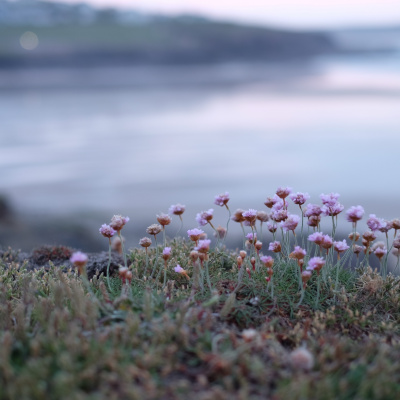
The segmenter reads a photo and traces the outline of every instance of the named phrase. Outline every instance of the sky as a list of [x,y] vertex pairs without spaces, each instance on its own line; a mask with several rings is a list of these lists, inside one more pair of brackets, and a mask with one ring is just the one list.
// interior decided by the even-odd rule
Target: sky
[[[244,0],[117,0],[86,0],[96,6],[107,6],[133,8],[148,11],[155,11],[165,13],[200,13],[211,17],[227,19],[251,23],[302,28],[324,28],[350,26],[400,25],[400,0]],[[84,0],[59,0],[64,2],[77,3]]]

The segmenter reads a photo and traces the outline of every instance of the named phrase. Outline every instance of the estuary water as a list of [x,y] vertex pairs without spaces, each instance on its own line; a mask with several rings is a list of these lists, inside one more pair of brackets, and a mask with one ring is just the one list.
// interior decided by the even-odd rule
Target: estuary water
[[398,182],[400,142],[400,54],[383,55],[320,59],[308,64],[234,64],[188,67],[144,67],[85,70],[36,70],[0,71],[0,193],[9,197],[19,212],[48,215],[103,214],[105,219],[117,212],[134,218],[152,220],[155,214],[178,202],[186,204],[190,215],[213,206],[214,195],[228,190],[231,195],[231,207],[264,209],[263,200],[283,184],[310,193],[313,202],[319,202],[319,193],[339,192],[346,207],[361,204],[368,212],[387,218],[400,217],[400,186]]

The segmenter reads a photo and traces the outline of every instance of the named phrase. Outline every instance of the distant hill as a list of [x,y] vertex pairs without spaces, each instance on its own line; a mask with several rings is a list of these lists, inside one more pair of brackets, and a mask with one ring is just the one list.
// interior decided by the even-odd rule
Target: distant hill
[[[55,66],[79,66],[123,64],[180,64],[211,63],[231,61],[269,61],[302,59],[339,51],[328,33],[300,32],[241,25],[235,23],[214,21],[195,16],[184,16],[170,17],[110,9],[97,9],[85,4],[73,5],[32,0],[25,0],[10,2],[2,0],[0,6],[0,67]],[[24,45],[22,34],[32,31],[35,42],[31,47]]]

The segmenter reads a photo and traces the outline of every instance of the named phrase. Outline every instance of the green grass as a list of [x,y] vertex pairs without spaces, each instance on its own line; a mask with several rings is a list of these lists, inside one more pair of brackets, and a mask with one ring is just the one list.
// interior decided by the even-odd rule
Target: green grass
[[[274,299],[270,295],[263,274],[244,275],[241,285],[237,287],[236,253],[224,250],[212,251],[209,262],[213,291],[193,292],[186,278],[173,272],[177,262],[191,274],[191,267],[187,258],[190,244],[173,240],[166,287],[162,287],[163,273],[157,281],[143,278],[145,255],[142,250],[133,250],[129,256],[134,277],[130,286],[123,286],[119,278],[111,277],[111,293],[103,276],[95,276],[88,285],[71,270],[66,273],[55,267],[49,270],[27,271],[24,266],[4,260],[0,263],[0,399],[267,399],[396,399],[400,397],[400,328],[400,280],[390,275],[386,280],[372,270],[342,271],[340,275],[340,292],[335,295],[334,284],[329,279],[321,285],[320,302],[315,304],[316,283],[315,276],[309,281],[303,302],[298,308],[299,293],[295,262],[285,260],[274,266],[275,282]],[[314,366],[309,370],[296,367],[291,358],[293,350],[304,346],[313,354]],[[246,340],[242,334],[244,329],[255,329],[252,340]],[[155,253],[153,249],[150,253],[150,265],[155,262]]]

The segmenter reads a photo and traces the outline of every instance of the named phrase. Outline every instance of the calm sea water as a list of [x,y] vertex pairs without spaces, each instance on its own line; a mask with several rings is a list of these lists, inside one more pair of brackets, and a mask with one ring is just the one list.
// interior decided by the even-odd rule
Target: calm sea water
[[400,138],[400,56],[382,56],[378,58],[322,59],[312,64],[295,66],[234,65],[174,69],[170,68],[94,70],[0,71],[0,192],[9,196],[20,211],[68,215],[75,212],[102,213],[106,216],[118,212],[139,218],[152,217],[177,202],[186,204],[193,214],[213,206],[213,196],[224,191],[230,191],[232,207],[263,209],[264,198],[273,194],[277,186],[288,185],[299,191],[308,191],[317,203],[320,192],[339,192],[344,206],[363,204],[368,212],[387,218],[400,217],[400,186],[398,182]]

